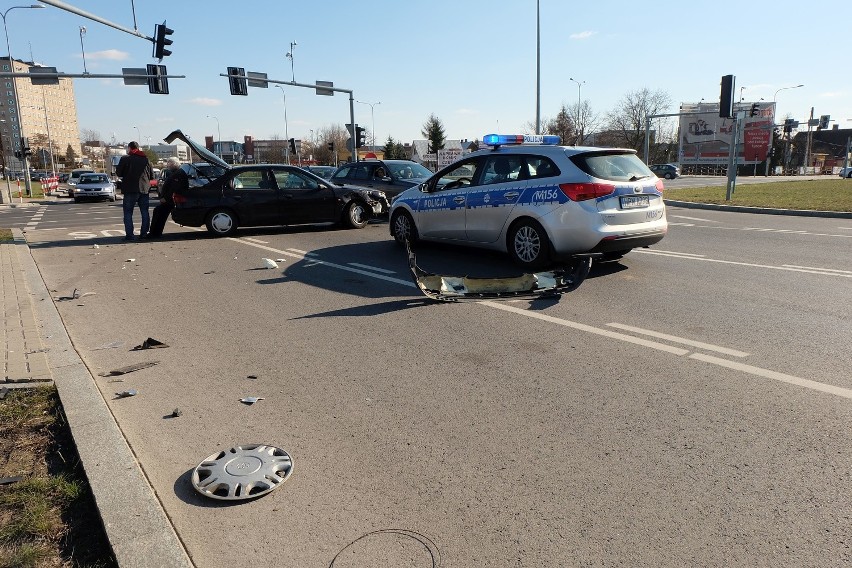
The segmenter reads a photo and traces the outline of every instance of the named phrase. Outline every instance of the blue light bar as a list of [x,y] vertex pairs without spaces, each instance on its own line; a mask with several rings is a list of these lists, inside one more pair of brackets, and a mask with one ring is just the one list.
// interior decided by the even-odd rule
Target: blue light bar
[[556,135],[510,135],[488,134],[483,137],[483,144],[490,146],[511,145],[533,144],[540,145],[561,145],[561,138]]

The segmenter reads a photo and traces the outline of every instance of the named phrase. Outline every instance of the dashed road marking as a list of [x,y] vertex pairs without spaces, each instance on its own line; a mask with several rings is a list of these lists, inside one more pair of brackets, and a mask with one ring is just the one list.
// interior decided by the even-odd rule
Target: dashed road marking
[[687,345],[696,348],[742,358],[747,357],[749,353],[724,347],[688,339],[640,328],[618,323],[608,323],[607,326],[612,327],[626,331],[642,334],[672,342]]

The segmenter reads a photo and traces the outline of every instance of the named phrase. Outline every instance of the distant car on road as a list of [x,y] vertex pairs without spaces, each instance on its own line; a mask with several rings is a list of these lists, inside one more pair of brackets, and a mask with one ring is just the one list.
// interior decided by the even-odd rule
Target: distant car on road
[[839,175],[842,178],[848,178],[852,179],[852,167],[841,168]]
[[661,178],[670,179],[674,179],[680,176],[680,168],[673,164],[654,164],[649,166],[649,169],[656,175]]
[[84,174],[95,173],[92,169],[74,169],[70,174],[67,181],[68,189],[68,197],[73,199],[75,189],[80,177]]
[[86,200],[106,200],[116,202],[116,190],[115,185],[106,173],[85,173],[80,176],[76,184],[73,197],[76,204]]
[[227,163],[204,147],[197,144],[178,129],[163,139],[169,144],[178,139],[191,147],[208,164],[191,164],[194,170],[207,169],[209,173],[222,172],[217,176],[207,181],[198,180],[185,191],[173,195],[175,207],[172,213],[173,220],[178,224],[197,227],[205,225],[210,233],[217,236],[233,235],[239,226],[251,227],[325,223],[339,223],[350,228],[364,228],[372,216],[387,208],[387,200],[382,192],[349,186],[339,187],[299,167],[280,164],[263,164],[236,166]]
[[335,166],[307,166],[305,169],[314,174],[322,178],[326,179],[330,179],[336,170]]

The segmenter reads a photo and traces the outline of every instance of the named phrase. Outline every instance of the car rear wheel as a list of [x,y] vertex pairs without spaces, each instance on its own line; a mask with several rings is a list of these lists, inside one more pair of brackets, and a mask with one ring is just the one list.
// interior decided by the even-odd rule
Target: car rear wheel
[[526,268],[536,269],[545,266],[549,261],[549,250],[550,246],[548,237],[542,226],[537,222],[531,219],[522,219],[510,229],[508,237],[508,251],[511,258],[518,264]]
[[225,209],[216,209],[209,214],[206,222],[206,226],[209,232],[217,236],[230,236],[237,230],[238,224],[237,218],[231,210]]
[[667,173],[664,174],[664,178],[670,180],[674,178],[673,174],[667,172]]
[[370,216],[369,212],[365,205],[358,201],[354,200],[349,203],[344,212],[343,220],[345,225],[349,228],[356,229],[363,229],[368,223]]
[[418,233],[413,219],[409,213],[405,210],[401,210],[396,212],[391,220],[391,224],[393,236],[397,243],[404,245],[407,240],[413,243],[417,241],[418,237]]

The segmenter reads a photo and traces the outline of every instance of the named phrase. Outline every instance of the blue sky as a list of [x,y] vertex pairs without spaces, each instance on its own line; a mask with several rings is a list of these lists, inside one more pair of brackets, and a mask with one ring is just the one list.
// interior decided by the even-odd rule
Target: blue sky
[[[342,2],[316,0],[312,2],[270,1],[247,2],[135,0],[137,28],[148,37],[164,19],[173,30],[172,55],[163,60],[170,74],[187,76],[169,81],[170,95],[150,95],[146,87],[127,87],[119,80],[75,79],[79,127],[99,132],[104,140],[158,142],[176,127],[197,139],[217,134],[217,116],[222,140],[284,136],[284,102],[281,90],[250,88],[248,97],[230,96],[227,79],[219,76],[229,65],[267,73],[271,79],[291,80],[291,62],[285,55],[294,41],[293,66],[296,82],[333,81],[336,87],[354,90],[355,99],[373,103],[377,140],[382,143],[389,135],[404,142],[422,138],[421,127],[432,112],[443,121],[448,139],[477,139],[490,132],[518,133],[535,118],[536,74],[536,0],[462,0]],[[612,109],[626,92],[646,88],[668,92],[675,113],[679,102],[718,101],[720,76],[733,73],[746,101],[772,100],[778,89],[801,84],[805,87],[777,92],[778,116],[805,120],[813,105],[815,115],[828,114],[844,128],[852,128],[852,77],[848,64],[848,0],[824,0],[811,12],[791,0],[711,3],[541,0],[541,115],[550,118],[563,103],[575,104],[580,94],[601,115]],[[121,67],[142,67],[152,62],[152,43],[52,6],[42,9],[16,9],[6,15],[12,55],[74,73],[83,72],[79,27],[87,27],[83,41],[89,73],[121,74]],[[289,137],[306,139],[329,125],[349,123],[349,103],[345,93],[323,98],[309,89],[285,86]],[[66,0],[66,3],[132,30],[131,0]],[[371,107],[355,104],[356,122],[371,129]],[[2,2],[0,11],[22,3]],[[570,78],[584,81],[580,89]]]

